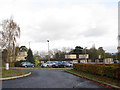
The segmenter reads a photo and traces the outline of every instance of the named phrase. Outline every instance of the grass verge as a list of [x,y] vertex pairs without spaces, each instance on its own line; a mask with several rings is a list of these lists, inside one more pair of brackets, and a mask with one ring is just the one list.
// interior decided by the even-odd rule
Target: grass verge
[[91,80],[96,81],[103,84],[107,84],[110,85],[108,84],[114,85],[120,87],[120,81],[115,79],[109,78],[108,78],[104,76],[93,75],[88,73],[83,72],[79,72],[73,69],[69,69],[71,70],[65,70],[68,72],[75,74],[79,76],[84,77]]
[[30,72],[26,71],[16,70],[8,70],[2,69],[2,78],[12,77],[16,76],[25,75],[23,74],[28,74]]

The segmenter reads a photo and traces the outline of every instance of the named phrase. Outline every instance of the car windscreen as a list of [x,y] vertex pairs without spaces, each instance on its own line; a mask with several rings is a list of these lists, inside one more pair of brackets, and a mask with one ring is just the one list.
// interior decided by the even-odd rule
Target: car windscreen
[[26,64],[26,62],[22,62],[21,64]]
[[47,64],[49,64],[49,62],[44,63]]
[[32,64],[29,62],[27,62],[27,64]]

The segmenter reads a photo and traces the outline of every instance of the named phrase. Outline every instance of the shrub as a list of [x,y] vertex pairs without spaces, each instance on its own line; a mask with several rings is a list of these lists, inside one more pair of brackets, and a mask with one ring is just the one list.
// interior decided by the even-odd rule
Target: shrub
[[109,66],[105,66],[104,75],[111,78],[115,78],[115,70],[116,72],[115,68],[110,66],[109,68]]
[[9,65],[9,67],[14,67],[14,62],[10,62]]
[[120,79],[120,67],[117,67],[116,70],[115,76],[119,81]]
[[73,69],[78,71],[82,71],[88,73],[95,74],[93,75],[107,76],[105,77],[120,79],[120,67],[119,66],[120,64],[86,64],[76,63],[78,64],[73,64]]

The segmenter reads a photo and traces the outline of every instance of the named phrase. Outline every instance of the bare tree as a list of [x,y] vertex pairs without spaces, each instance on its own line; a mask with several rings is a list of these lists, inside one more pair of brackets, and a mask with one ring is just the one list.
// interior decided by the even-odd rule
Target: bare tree
[[68,47],[67,47],[63,47],[62,50],[62,52],[68,53],[73,49]]
[[0,31],[1,39],[4,43],[5,42],[4,48],[5,47],[7,49],[8,53],[6,62],[10,62],[10,58],[11,56],[13,61],[16,54],[15,50],[16,52],[16,42],[17,40],[16,39],[20,37],[20,29],[19,25],[16,24],[16,22],[14,22],[12,18],[9,19],[3,20],[2,25],[1,23],[2,29],[1,33]]
[[38,54],[40,54],[41,59],[45,58],[45,57],[47,54],[47,52],[43,51],[42,51]]

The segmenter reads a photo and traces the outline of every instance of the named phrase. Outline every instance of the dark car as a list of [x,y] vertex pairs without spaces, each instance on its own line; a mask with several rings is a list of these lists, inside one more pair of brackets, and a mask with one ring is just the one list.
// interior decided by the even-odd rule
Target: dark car
[[33,64],[29,62],[22,62],[20,66],[23,67],[34,67],[34,64]]
[[72,63],[64,62],[63,63],[65,67],[72,67],[74,65]]
[[64,63],[62,62],[57,62],[51,66],[54,68],[62,68],[66,67]]
[[120,61],[116,60],[115,59],[114,63],[120,63]]

